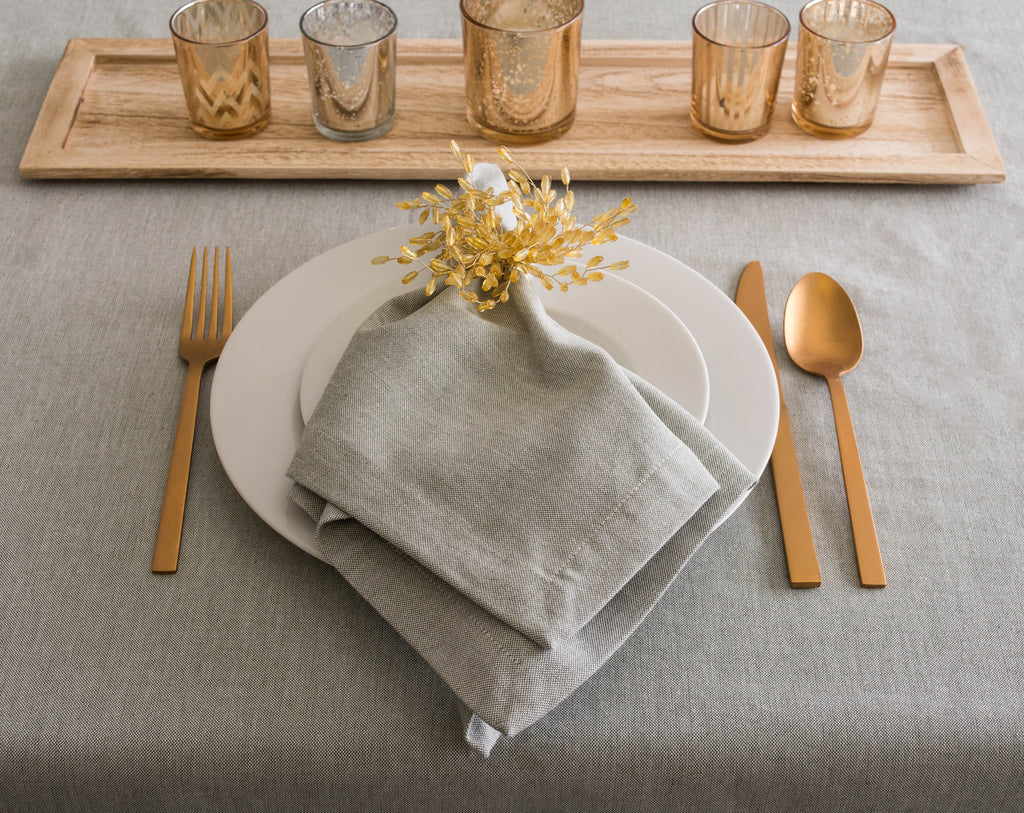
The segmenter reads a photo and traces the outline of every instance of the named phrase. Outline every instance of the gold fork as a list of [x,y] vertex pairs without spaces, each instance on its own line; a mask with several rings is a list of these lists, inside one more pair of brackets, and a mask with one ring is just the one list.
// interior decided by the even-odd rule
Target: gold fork
[[179,347],[179,353],[188,365],[156,542],[152,565],[153,573],[175,573],[177,566],[202,373],[207,364],[219,357],[232,328],[232,284],[230,250],[225,249],[225,283],[223,325],[218,337],[218,248],[214,251],[212,277],[212,295],[207,323],[207,267],[208,251],[204,246],[201,279],[201,289],[198,318],[194,320],[194,304],[197,258],[197,250],[193,248]]

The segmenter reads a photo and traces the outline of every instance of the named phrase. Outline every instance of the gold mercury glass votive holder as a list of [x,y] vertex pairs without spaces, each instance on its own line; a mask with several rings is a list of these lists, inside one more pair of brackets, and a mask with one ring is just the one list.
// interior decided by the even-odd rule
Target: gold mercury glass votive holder
[[775,8],[752,0],[721,0],[701,7],[692,18],[693,42],[693,60],[690,117],[692,125],[697,132],[714,139],[729,142],[753,141],[769,131],[790,29],[788,18]]
[[312,100],[314,124],[322,135],[336,141],[361,141],[379,137],[391,129],[395,120],[396,70],[396,42],[397,16],[388,6],[375,0],[326,0],[309,8],[299,20]]
[[872,0],[812,0],[801,9],[792,117],[798,126],[813,135],[825,138],[848,138],[864,133],[873,122],[896,25],[895,18],[887,8]]
[[483,136],[498,143],[525,144],[545,141],[562,135],[572,126],[576,111],[583,0],[550,0],[546,3],[532,0],[461,0],[467,116],[470,124]]
[[178,9],[171,17],[170,26],[191,127],[202,136],[213,140],[251,136],[267,126],[271,115],[267,24],[269,15],[261,5],[251,0],[195,0]]

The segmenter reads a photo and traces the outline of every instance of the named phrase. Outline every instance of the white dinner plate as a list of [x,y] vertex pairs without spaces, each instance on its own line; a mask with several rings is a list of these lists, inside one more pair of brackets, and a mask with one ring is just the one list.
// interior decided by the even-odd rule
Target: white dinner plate
[[[702,422],[706,419],[709,401],[709,380],[706,366],[696,341],[679,318],[657,299],[638,287],[612,274],[607,274],[602,282],[571,288],[569,292],[547,291],[537,284],[538,293],[547,313],[566,329],[601,346],[621,365],[654,384]],[[387,274],[390,278],[364,297],[342,303],[342,312],[315,343],[303,369],[299,392],[301,417],[307,422],[320,399],[344,351],[358,327],[379,307],[394,296],[410,290],[408,285],[402,285],[399,274]],[[381,267],[375,267],[375,273],[381,274]]]
[[[211,424],[217,453],[233,486],[260,517],[285,538],[314,556],[314,526],[308,515],[286,498],[291,482],[285,475],[304,426],[298,396],[303,370],[310,352],[347,302],[357,301],[381,286],[381,277],[394,269],[370,265],[373,257],[393,251],[421,232],[419,225],[406,225],[354,240],[312,259],[276,283],[247,312],[235,328],[217,364],[211,395]],[[779,407],[776,378],[766,351],[754,329],[728,297],[690,268],[657,250],[628,238],[600,246],[606,262],[629,259],[628,279],[660,300],[686,325],[698,345],[708,373],[710,395],[706,426],[754,475],[761,475],[770,457],[778,421]]]

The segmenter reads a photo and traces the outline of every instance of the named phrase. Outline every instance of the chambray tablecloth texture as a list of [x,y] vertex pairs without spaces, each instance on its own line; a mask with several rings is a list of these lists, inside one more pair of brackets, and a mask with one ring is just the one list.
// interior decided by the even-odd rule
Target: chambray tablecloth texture
[[[239,315],[283,275],[334,245],[405,220],[392,203],[418,195],[420,182],[24,181],[16,167],[67,39],[74,37],[164,37],[173,3],[84,1],[62,6],[0,5],[0,606],[0,810],[635,810],[1014,810],[1024,808],[1024,646],[1021,639],[1024,446],[1024,307],[1019,296],[1024,208],[1019,9],[1016,3],[893,0],[902,42],[960,42],[1007,168],[1004,184],[966,187],[745,184],[579,183],[580,212],[607,210],[628,193],[640,207],[625,233],[683,260],[731,296],[745,262],[760,259],[823,578],[822,588],[795,592],[788,587],[771,477],[765,476],[733,517],[707,540],[630,639],[562,705],[482,759],[461,741],[459,703],[429,665],[330,567],[288,544],[262,523],[230,486],[213,449],[204,380],[179,573],[155,577],[148,570],[185,368],[174,353],[188,256],[194,244],[231,245]],[[826,271],[842,283],[857,305],[865,332],[865,358],[845,381],[890,583],[884,590],[860,589],[826,386],[791,364],[781,339],[782,310],[789,290],[808,271]],[[583,35],[594,38],[687,38],[693,6],[660,0],[633,6],[589,0]],[[460,26],[455,2],[394,0],[402,36],[457,37]],[[294,36],[304,1],[269,1],[272,37]],[[800,2],[776,3],[795,22]]]

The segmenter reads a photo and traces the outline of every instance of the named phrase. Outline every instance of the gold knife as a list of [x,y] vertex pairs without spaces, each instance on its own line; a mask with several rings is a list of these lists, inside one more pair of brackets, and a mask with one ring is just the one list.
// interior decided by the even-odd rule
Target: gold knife
[[818,587],[822,581],[810,528],[809,518],[798,468],[794,443],[773,342],[762,269],[758,261],[748,263],[741,276],[736,293],[736,304],[752,324],[766,347],[774,369],[779,390],[780,409],[778,430],[771,458],[771,465],[776,491],[791,586],[795,588]]

